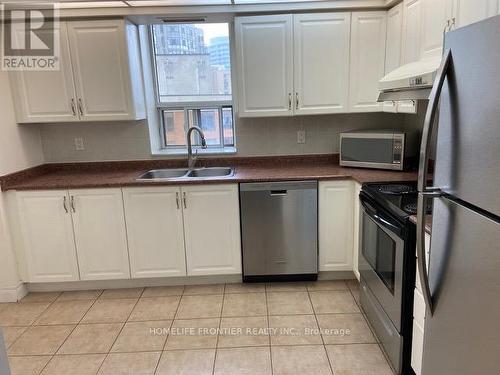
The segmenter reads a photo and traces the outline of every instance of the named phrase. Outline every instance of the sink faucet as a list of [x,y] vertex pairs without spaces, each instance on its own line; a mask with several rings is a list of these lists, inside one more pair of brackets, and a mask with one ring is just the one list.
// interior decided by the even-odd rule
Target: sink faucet
[[205,136],[201,128],[196,126],[194,126],[189,128],[187,132],[187,138],[188,160],[188,169],[191,170],[194,168],[197,158],[197,149],[195,154],[193,157],[192,147],[191,136],[192,132],[196,130],[199,134],[201,138],[201,145],[203,149],[207,148],[207,146]]

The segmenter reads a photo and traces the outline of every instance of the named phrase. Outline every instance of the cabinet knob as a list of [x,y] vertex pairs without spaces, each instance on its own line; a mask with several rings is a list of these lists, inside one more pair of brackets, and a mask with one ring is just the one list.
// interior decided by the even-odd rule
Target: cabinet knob
[[298,92],[295,93],[296,99],[296,109],[299,109],[299,96]]
[[75,101],[73,97],[71,100],[71,103],[70,103],[73,116],[76,116],[77,114],[76,112]]
[[65,195],[63,198],[63,206],[66,213],[69,213],[67,203],[67,198]]
[[73,212],[74,214],[76,211],[74,197],[75,196],[71,196],[70,201],[70,205],[71,209]]
[[187,203],[186,194],[187,193],[183,192],[183,202],[184,208],[188,209],[187,208]]
[[288,95],[288,109],[291,110],[292,108],[292,95],[290,92]]
[[176,192],[176,203],[177,209],[180,209],[180,205],[179,194],[180,193]]
[[84,115],[83,109],[83,105],[82,100],[81,98],[78,98],[78,106],[81,117],[82,116]]

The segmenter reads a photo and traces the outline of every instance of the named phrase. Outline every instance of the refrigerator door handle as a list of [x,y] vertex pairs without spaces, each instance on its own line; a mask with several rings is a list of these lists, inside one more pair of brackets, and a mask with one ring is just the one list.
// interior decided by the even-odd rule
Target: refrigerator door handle
[[427,181],[430,143],[438,108],[439,101],[445,79],[448,73],[451,61],[451,52],[448,48],[444,53],[442,61],[440,66],[429,97],[429,101],[424,123],[420,152],[418,179],[418,191],[423,192],[432,191],[427,186]]

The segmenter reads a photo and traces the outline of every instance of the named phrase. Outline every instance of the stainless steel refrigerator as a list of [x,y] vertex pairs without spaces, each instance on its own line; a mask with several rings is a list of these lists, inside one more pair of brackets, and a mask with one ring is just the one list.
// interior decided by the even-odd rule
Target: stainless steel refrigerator
[[[500,370],[500,15],[476,24],[450,32],[445,37],[443,60],[432,89],[423,131],[419,176],[419,207],[417,235],[418,266],[427,307],[422,371],[423,375],[461,375],[498,374]],[[433,219],[428,271],[425,266],[426,258],[423,237],[426,203],[430,198],[433,202]],[[433,184],[428,183],[427,172],[428,153],[431,147],[431,134],[437,132],[435,167]]]

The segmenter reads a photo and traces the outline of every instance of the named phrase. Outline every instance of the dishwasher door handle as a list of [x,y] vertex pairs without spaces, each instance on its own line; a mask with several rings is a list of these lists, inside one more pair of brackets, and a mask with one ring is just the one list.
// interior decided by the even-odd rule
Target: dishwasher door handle
[[271,190],[270,192],[270,196],[286,196],[287,194],[287,190]]

